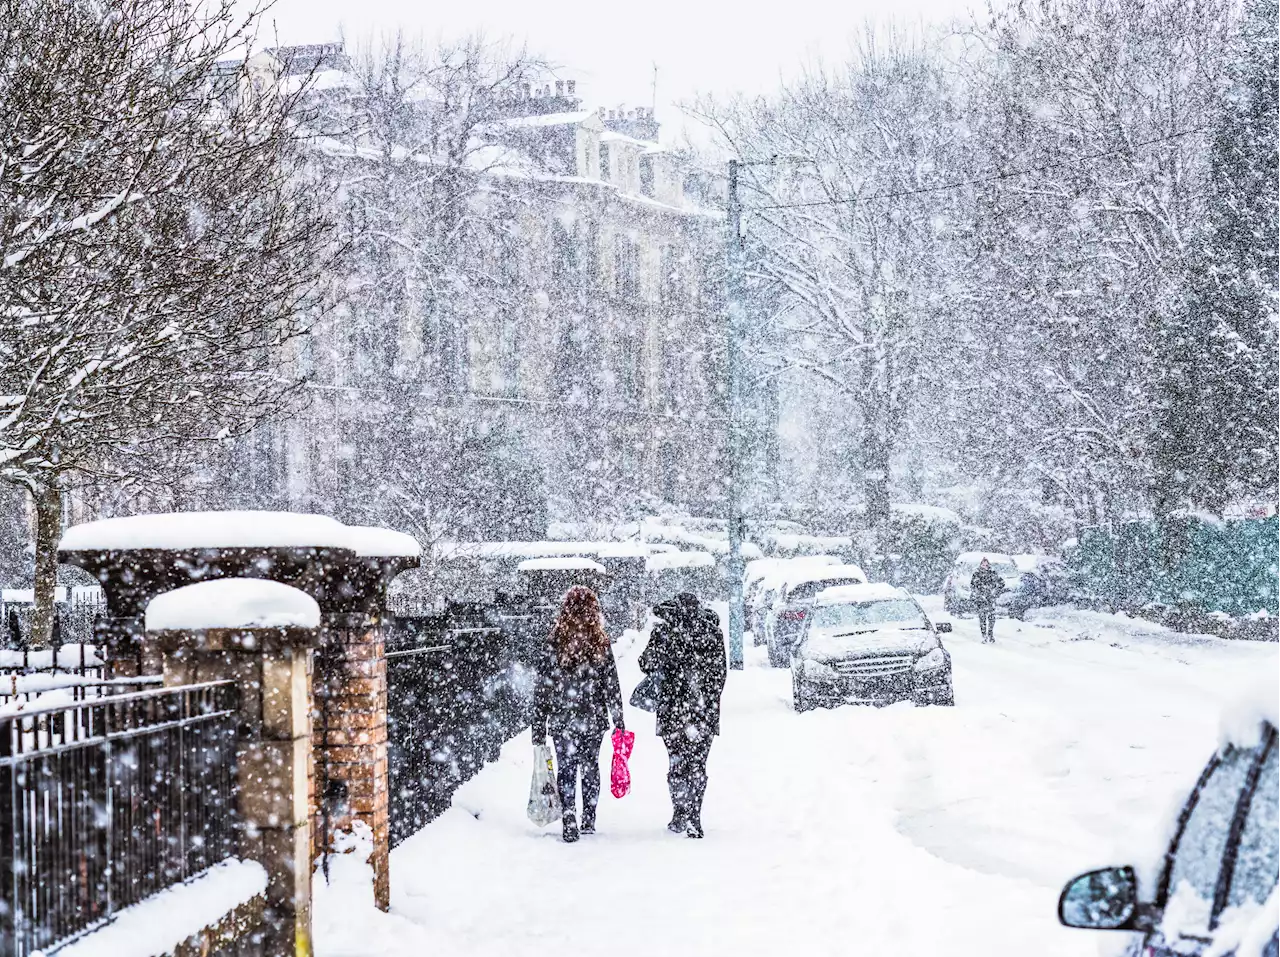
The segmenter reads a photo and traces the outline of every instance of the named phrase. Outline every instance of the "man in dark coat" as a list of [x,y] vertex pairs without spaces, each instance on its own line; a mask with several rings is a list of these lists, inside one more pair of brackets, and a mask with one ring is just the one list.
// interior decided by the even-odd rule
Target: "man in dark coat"
[[1007,589],[1004,580],[994,571],[988,559],[984,557],[972,577],[970,583],[971,598],[976,610],[984,643],[994,643],[994,623],[996,598]]
[[640,658],[640,668],[647,674],[661,674],[656,706],[656,727],[669,753],[668,780],[674,814],[668,829],[695,838],[702,838],[701,809],[707,784],[706,765],[714,736],[719,733],[720,701],[727,675],[727,660],[719,618],[713,611],[701,605],[695,595],[682,593],[652,609],[659,620],[654,627],[649,644]]

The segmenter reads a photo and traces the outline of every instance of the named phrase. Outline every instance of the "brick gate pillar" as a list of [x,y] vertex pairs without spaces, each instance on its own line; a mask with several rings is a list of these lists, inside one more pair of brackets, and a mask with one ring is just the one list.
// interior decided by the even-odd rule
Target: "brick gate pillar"
[[319,785],[313,797],[315,855],[327,853],[337,833],[352,830],[357,823],[366,825],[373,840],[374,903],[382,910],[389,909],[390,894],[387,735],[387,679],[384,637],[376,614],[347,613],[326,615],[323,623],[324,639],[316,659],[313,739]]
[[[319,608],[311,597],[283,584],[261,580],[223,579],[193,584],[159,596],[147,608],[147,643],[161,661],[165,686],[191,685],[214,681],[235,681],[238,693],[235,815],[238,833],[237,857],[261,863],[267,874],[262,933],[264,957],[312,957],[312,845],[309,797],[313,782],[311,649],[320,641]],[[288,626],[266,627],[254,622],[273,609],[276,620],[291,620]],[[189,627],[173,628],[175,620]]]
[[338,832],[367,823],[374,839],[375,900],[383,910],[389,907],[389,824],[385,658],[381,624],[388,586],[398,574],[419,564],[421,550],[413,537],[384,529],[345,525],[323,516],[264,512],[212,512],[135,516],[88,523],[68,529],[59,548],[59,560],[85,569],[103,584],[120,651],[118,674],[130,674],[130,656],[139,651],[137,670],[157,674],[160,669],[146,639],[134,644],[143,610],[153,597],[191,583],[227,578],[268,579],[295,587],[315,599],[321,612],[320,637],[315,653],[313,731],[316,775],[307,800],[308,817],[317,824],[312,843],[313,857],[324,857]]

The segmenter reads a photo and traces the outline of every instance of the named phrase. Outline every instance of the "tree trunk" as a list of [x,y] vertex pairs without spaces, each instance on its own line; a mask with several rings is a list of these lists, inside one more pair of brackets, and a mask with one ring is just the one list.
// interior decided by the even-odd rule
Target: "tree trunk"
[[866,524],[871,528],[888,520],[890,516],[889,475],[889,452],[885,444],[873,435],[868,435],[864,441],[862,453]]
[[34,648],[47,648],[52,640],[55,610],[55,594],[57,578],[57,551],[62,529],[62,499],[60,489],[54,484],[42,484],[33,490],[36,518],[35,564],[34,577],[34,605],[31,630],[30,645]]

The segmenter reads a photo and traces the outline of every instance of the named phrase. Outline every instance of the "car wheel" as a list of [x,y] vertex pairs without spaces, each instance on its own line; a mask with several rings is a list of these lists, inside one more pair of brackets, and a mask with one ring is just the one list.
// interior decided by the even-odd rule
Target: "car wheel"
[[804,694],[803,685],[796,671],[793,669],[792,673],[793,683],[793,706],[796,713],[803,713],[812,709],[812,705],[808,697]]
[[788,663],[784,658],[781,652],[773,642],[768,642],[768,660],[771,667],[776,668],[786,668]]

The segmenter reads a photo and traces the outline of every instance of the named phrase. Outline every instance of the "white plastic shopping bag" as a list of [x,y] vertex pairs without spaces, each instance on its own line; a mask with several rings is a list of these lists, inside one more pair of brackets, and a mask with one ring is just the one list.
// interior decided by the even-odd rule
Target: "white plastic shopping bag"
[[534,745],[534,766],[527,811],[529,819],[538,826],[545,826],[560,819],[562,815],[562,807],[556,785],[553,761],[550,747],[545,744]]

